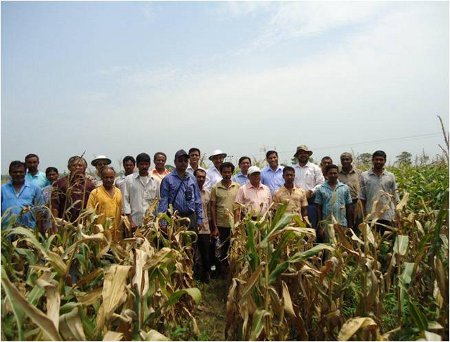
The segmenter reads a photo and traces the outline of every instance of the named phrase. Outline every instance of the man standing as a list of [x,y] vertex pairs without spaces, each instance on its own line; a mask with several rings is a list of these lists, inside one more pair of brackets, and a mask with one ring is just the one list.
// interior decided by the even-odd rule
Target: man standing
[[[213,231],[219,230],[220,239],[223,244],[221,250],[221,260],[225,260],[228,256],[228,252],[230,244],[231,229],[234,223],[233,214],[234,216],[235,202],[236,196],[240,187],[239,183],[232,182],[231,178],[234,171],[234,165],[229,162],[225,162],[220,167],[222,180],[220,181],[212,187],[211,196],[211,209],[212,227]],[[226,274],[228,261],[226,261],[220,271]]]
[[151,172],[153,177],[157,179],[161,182],[164,177],[171,172],[165,168],[165,166],[167,158],[166,154],[162,152],[158,152],[154,154],[154,159],[153,159],[155,166],[155,167]]
[[116,177],[115,184],[121,191],[123,197],[125,189],[125,178],[129,175],[133,174],[136,166],[136,162],[134,157],[130,156],[125,156],[127,157],[124,157],[122,162],[124,170],[124,174],[120,176]]
[[124,185],[123,204],[124,202],[124,214],[128,217],[132,230],[135,230],[137,226],[141,226],[143,223],[143,219],[152,201],[160,197],[160,182],[149,174],[149,170],[151,163],[151,157],[146,153],[140,153],[136,158],[138,172],[128,175],[125,180]]
[[96,187],[100,186],[102,185],[101,174],[101,170],[104,166],[112,164],[111,163],[111,159],[103,155],[98,155],[91,161],[91,165],[95,167],[96,169],[96,174],[94,178],[94,183]]
[[194,171],[198,169],[199,167],[200,153],[201,153],[199,149],[195,147],[191,147],[193,148],[190,148],[188,153],[189,155],[189,165],[186,171],[191,174],[194,175]]
[[122,237],[119,229],[121,221],[122,201],[122,195],[120,190],[114,186],[115,172],[111,166],[104,166],[101,171],[102,181],[102,185],[94,189],[90,194],[88,201],[87,207],[95,211],[99,215],[96,220],[96,222],[104,226],[109,219],[110,221],[109,229],[112,229],[112,234],[114,241],[118,241]]
[[338,176],[339,181],[340,181],[348,186],[350,190],[350,194],[352,198],[351,210],[352,216],[354,220],[353,225],[356,229],[358,227],[362,217],[362,212],[356,210],[358,203],[358,196],[360,192],[360,187],[361,177],[362,171],[353,167],[352,163],[353,159],[352,154],[348,152],[345,152],[340,155],[341,167]]
[[266,213],[272,201],[272,197],[269,188],[260,182],[260,176],[261,170],[256,166],[251,166],[248,170],[249,183],[239,188],[235,202],[241,205],[235,210],[235,223],[242,217],[242,212],[241,207],[245,205],[247,212],[251,213],[253,219]]
[[52,184],[58,179],[59,175],[58,169],[54,167],[48,167],[45,173],[48,180],[50,184],[42,189],[43,198],[46,205],[50,203],[51,196]]
[[[326,167],[327,181],[324,183],[317,189],[315,197],[315,202],[317,205],[317,213],[318,221],[327,220],[328,222],[332,222],[331,216],[333,216],[337,223],[344,227],[348,227],[353,228],[353,220],[351,216],[350,206],[352,202],[348,186],[338,180],[338,166],[331,164]],[[323,227],[318,227],[318,235],[323,238]]]
[[1,187],[1,204],[2,228],[10,226],[22,226],[35,229],[37,220],[39,229],[42,233],[43,225],[40,216],[40,209],[34,207],[44,205],[41,188],[25,180],[25,164],[19,161],[12,161],[9,166],[9,174],[12,179]]
[[67,221],[71,222],[75,222],[78,218],[81,211],[86,208],[87,203],[90,193],[95,187],[94,183],[86,177],[87,162],[83,157],[77,156],[73,156],[68,161],[69,175],[61,178],[54,182],[51,197],[51,206],[52,212],[55,217],[62,218]]
[[213,186],[219,182],[222,178],[221,174],[220,173],[220,165],[222,165],[227,154],[223,152],[220,150],[214,150],[212,154],[208,159],[214,163],[210,166],[207,171],[207,176],[208,178],[205,184],[205,188],[210,191],[211,191],[212,186]]
[[278,152],[271,150],[266,153],[266,159],[269,165],[263,168],[261,172],[261,183],[269,187],[272,196],[276,190],[282,186],[284,182],[283,177],[283,169],[278,163]]
[[190,218],[189,230],[199,231],[204,230],[202,202],[200,191],[195,177],[186,172],[189,160],[189,156],[183,149],[176,152],[174,161],[175,165],[175,169],[168,175],[164,178],[161,184],[161,197],[158,208],[158,213],[166,212],[169,208],[169,205],[172,204],[174,210],[177,211],[179,216]]
[[[211,264],[210,257],[210,240],[211,234],[209,221],[210,203],[210,193],[203,188],[206,178],[206,171],[202,168],[198,167],[194,172],[201,195],[203,215],[203,222],[204,224],[203,229],[198,230],[198,238],[196,246],[196,256],[195,262],[198,266],[198,273],[202,282],[208,283],[210,279],[210,268]],[[213,231],[214,236],[218,235],[218,231]]]
[[27,169],[27,172],[25,176],[25,180],[29,183],[37,186],[42,189],[46,186],[50,185],[50,183],[46,177],[45,173],[38,170],[39,161],[39,157],[35,154],[28,154],[25,158],[25,165]]
[[[384,234],[385,226],[392,226],[395,215],[395,206],[399,200],[395,176],[384,169],[386,161],[386,152],[378,150],[373,153],[372,158],[372,162],[373,166],[371,170],[363,172],[361,176],[360,191],[359,197],[362,202],[365,216],[366,214],[369,220],[377,219],[376,229],[382,234]],[[382,213],[381,217],[376,217],[375,213],[381,211]]]
[[283,172],[284,186],[280,187],[275,193],[273,198],[273,202],[277,204],[277,207],[282,204],[287,203],[286,212],[300,215],[302,217],[303,221],[308,222],[307,212],[307,208],[308,204],[305,192],[303,189],[299,188],[294,185],[295,171],[293,167],[289,166],[284,166]]
[[232,181],[240,184],[241,186],[247,184],[249,181],[247,175],[248,170],[251,165],[251,160],[250,158],[246,156],[242,156],[241,158],[240,156],[239,162],[238,162],[240,170],[237,174],[232,177]]
[[332,158],[328,156],[326,156],[321,159],[320,167],[322,171],[322,173],[325,179],[326,179],[326,167],[329,165],[333,164]]
[[299,187],[305,190],[308,202],[308,218],[313,228],[316,228],[317,224],[317,220],[316,205],[314,201],[314,195],[317,189],[325,180],[321,170],[319,166],[310,162],[309,159],[313,152],[305,145],[298,146],[294,157],[298,159],[298,164],[294,166],[295,172],[295,177],[294,184]]

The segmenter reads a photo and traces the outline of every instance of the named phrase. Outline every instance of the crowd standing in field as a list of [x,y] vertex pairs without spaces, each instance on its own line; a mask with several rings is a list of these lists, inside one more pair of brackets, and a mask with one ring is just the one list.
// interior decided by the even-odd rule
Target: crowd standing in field
[[[188,219],[188,229],[197,233],[198,237],[195,247],[195,273],[201,281],[209,282],[211,265],[215,263],[220,273],[224,276],[228,273],[227,259],[232,227],[247,214],[256,219],[283,204],[287,204],[286,212],[298,214],[307,226],[315,229],[318,242],[327,241],[323,227],[328,222],[338,223],[342,226],[357,229],[363,218],[376,219],[371,213],[382,210],[383,214],[377,221],[376,229],[382,234],[386,226],[392,226],[394,218],[394,209],[398,199],[396,182],[393,174],[385,170],[386,154],[382,151],[375,151],[372,156],[372,168],[364,173],[354,167],[352,154],[345,152],[340,155],[341,167],[336,166],[329,156],[322,157],[320,166],[309,161],[313,152],[305,145],[299,145],[293,157],[298,161],[294,166],[281,166],[278,161],[278,152],[271,150],[266,153],[267,166],[262,169],[252,163],[250,157],[242,156],[238,161],[239,170],[235,173],[235,165],[224,161],[228,155],[221,150],[214,150],[208,158],[213,164],[206,170],[199,166],[201,151],[197,147],[190,148],[188,153],[182,149],[176,152],[174,159],[175,168],[171,171],[166,168],[167,154],[157,151],[152,159],[155,166],[152,170],[150,154],[141,153],[134,159],[131,155],[123,158],[124,175],[117,176],[109,158],[101,154],[90,162],[97,169],[94,177],[86,175],[87,161],[81,156],[74,156],[68,159],[68,175],[60,178],[57,168],[48,167],[45,174],[38,170],[39,158],[36,154],[27,154],[25,162],[13,161],[9,167],[10,181],[1,187],[2,228],[9,226],[22,226],[39,229],[50,234],[56,232],[56,226],[43,205],[48,205],[53,216],[73,223],[78,220],[82,211],[88,209],[97,213],[96,222],[112,229],[116,239],[125,237],[124,221],[131,229],[131,233],[144,224],[144,218],[150,208],[157,208],[153,214],[170,213],[169,208],[177,211],[177,215]],[[220,241],[220,255],[215,256],[211,249],[211,241]],[[160,219],[160,226],[164,229],[168,222]]]

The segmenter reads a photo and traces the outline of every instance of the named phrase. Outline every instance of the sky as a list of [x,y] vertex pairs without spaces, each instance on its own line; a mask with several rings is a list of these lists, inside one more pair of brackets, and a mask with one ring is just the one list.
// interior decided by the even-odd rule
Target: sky
[[1,2],[1,170],[4,175],[11,160],[23,160],[27,153],[39,154],[41,170],[54,165],[61,171],[67,170],[67,160],[73,155],[84,154],[89,163],[98,154],[108,155],[118,170],[123,156],[164,151],[171,165],[176,150],[197,147],[208,157],[215,148],[225,151],[234,163],[243,154],[263,161],[266,150],[276,149],[280,162],[290,164],[297,145],[305,144],[312,150],[315,161],[328,154],[338,164],[341,152],[349,151],[357,154],[383,149],[392,163],[403,150],[416,155],[424,153],[432,157],[439,153],[444,141],[437,115],[441,115],[448,128],[449,94],[449,2],[388,2]]

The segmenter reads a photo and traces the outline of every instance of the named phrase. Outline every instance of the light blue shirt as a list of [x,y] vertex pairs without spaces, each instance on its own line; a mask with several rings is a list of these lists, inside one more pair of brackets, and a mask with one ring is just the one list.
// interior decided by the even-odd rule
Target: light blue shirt
[[242,186],[248,183],[249,181],[248,177],[245,175],[240,171],[237,174],[232,177],[232,181],[238,183]]
[[[11,181],[1,186],[1,204],[2,224],[2,228],[5,228],[10,223],[18,223],[26,227],[35,228],[36,223],[33,209],[25,213],[21,213],[23,209],[28,208],[32,209],[36,206],[40,206],[44,205],[44,202],[41,189],[37,185],[30,184],[26,181],[18,193],[17,194]],[[8,210],[8,214],[4,215]]]
[[345,227],[347,226],[346,211],[346,205],[352,203],[352,199],[350,193],[349,187],[345,184],[339,181],[338,182],[334,190],[330,186],[327,181],[318,187],[315,196],[315,203],[322,205],[322,211],[323,219],[331,219],[331,213],[339,224]]
[[273,195],[275,191],[279,188],[284,185],[283,172],[283,167],[279,166],[274,172],[270,167],[271,166],[265,166],[261,171],[261,183],[269,187],[270,190],[272,195]]
[[27,172],[25,176],[25,181],[26,181],[31,184],[33,184],[37,186],[42,189],[43,188],[49,185],[50,185],[50,181],[47,178],[45,173],[40,171],[38,171],[34,176]]

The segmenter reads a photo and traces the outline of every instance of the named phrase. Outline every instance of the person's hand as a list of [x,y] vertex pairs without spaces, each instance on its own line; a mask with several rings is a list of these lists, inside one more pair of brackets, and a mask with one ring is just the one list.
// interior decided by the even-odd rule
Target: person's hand
[[306,192],[306,196],[308,199],[312,197],[313,193],[312,190],[307,190]]
[[211,237],[218,237],[219,235],[219,231],[218,231],[217,227],[213,227],[211,231]]

